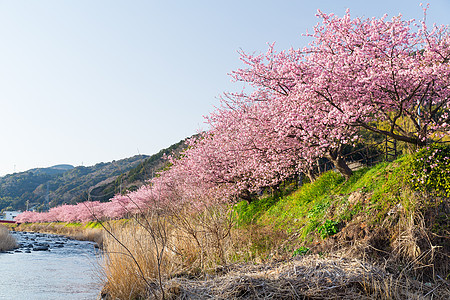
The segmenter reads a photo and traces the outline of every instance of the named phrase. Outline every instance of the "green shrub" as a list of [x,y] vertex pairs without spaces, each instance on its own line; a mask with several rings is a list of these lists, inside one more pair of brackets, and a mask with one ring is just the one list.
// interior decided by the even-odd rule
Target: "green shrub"
[[308,214],[308,218],[314,218],[318,217],[323,216],[331,204],[329,201],[325,201],[317,203],[309,210]]
[[338,224],[336,221],[330,220],[326,220],[322,225],[317,228],[318,231],[323,240],[324,239],[337,233],[338,231]]
[[417,152],[412,158],[410,165],[411,171],[409,180],[414,188],[417,190],[430,192],[435,191],[438,196],[443,196],[450,197],[450,146],[441,144],[433,144],[426,147]]
[[294,251],[292,256],[294,257],[299,255],[302,256],[306,255],[309,251],[310,249],[308,247],[302,246],[301,247],[297,249]]

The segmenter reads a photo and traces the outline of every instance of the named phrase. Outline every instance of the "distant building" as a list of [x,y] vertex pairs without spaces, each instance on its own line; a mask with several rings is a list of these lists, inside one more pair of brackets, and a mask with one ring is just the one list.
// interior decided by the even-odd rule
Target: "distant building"
[[3,214],[0,214],[0,219],[1,219],[9,221],[13,221],[15,217],[19,215],[22,212],[18,211],[4,211]]

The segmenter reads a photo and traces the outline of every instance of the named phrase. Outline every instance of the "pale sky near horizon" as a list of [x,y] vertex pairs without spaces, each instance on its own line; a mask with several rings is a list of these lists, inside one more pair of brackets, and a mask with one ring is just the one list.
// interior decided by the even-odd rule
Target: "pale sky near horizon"
[[[423,12],[417,0],[389,1],[327,0],[307,1],[243,0],[139,1],[87,0],[69,1],[61,0],[45,1],[0,0],[0,125],[1,131],[0,164],[0,176],[37,167],[46,167],[58,164],[89,165],[130,157],[139,153],[151,155],[205,128],[203,116],[211,112],[223,92],[241,89],[239,85],[231,82],[228,73],[242,66],[237,50],[260,53],[267,51],[267,43],[276,42],[276,50],[304,47],[308,41],[300,36],[319,22],[315,16],[317,9],[342,16],[348,7],[353,17],[381,17],[385,12],[390,17],[403,13],[404,19],[422,19]],[[429,0],[430,5],[426,23],[450,24],[450,0]]]

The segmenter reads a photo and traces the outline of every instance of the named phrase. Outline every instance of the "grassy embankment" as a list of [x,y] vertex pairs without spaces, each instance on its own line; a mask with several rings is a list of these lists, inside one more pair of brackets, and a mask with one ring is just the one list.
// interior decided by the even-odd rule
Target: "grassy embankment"
[[92,241],[97,243],[101,248],[103,243],[103,231],[100,223],[96,222],[80,223],[54,222],[47,223],[24,223],[17,225],[12,226],[12,230],[20,231],[35,232],[55,234],[63,235],[75,239],[85,241]]
[[338,174],[332,171],[322,174],[315,182],[307,184],[291,193],[289,185],[282,190],[285,195],[263,197],[250,203],[242,202],[232,207],[215,207],[201,214],[194,214],[182,211],[172,212],[156,212],[122,225],[109,226],[111,235],[105,235],[105,293],[114,299],[165,298],[190,298],[199,299],[211,297],[221,299],[245,298],[310,299],[336,299],[342,297],[349,299],[446,299],[450,295],[449,274],[450,261],[449,224],[449,198],[435,194],[417,191],[410,186],[411,159],[411,155],[390,163],[383,163],[359,170],[347,181]]
[[[102,223],[109,233],[104,235],[104,262],[105,294],[113,298],[124,299],[185,297],[190,298],[216,297],[220,299],[245,298],[295,298],[310,297],[321,299],[345,297],[349,299],[420,299],[430,297],[446,299],[449,294],[449,198],[414,190],[410,185],[411,157],[404,157],[392,163],[382,163],[373,167],[358,170],[347,182],[336,172],[326,172],[315,181],[295,190],[294,186],[285,185],[276,195],[265,196],[250,203],[241,202],[233,207],[216,207],[201,214],[193,214],[186,211],[153,212],[146,217]],[[89,224],[69,223],[21,224],[15,230],[47,232],[96,241],[101,244],[102,224],[94,222]]]

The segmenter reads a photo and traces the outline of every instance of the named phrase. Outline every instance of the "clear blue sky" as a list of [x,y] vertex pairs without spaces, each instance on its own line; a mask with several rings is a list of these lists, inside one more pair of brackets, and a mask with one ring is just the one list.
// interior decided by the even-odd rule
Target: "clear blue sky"
[[[225,91],[238,90],[237,84],[231,83],[228,73],[241,66],[237,51],[262,52],[267,49],[267,43],[276,42],[277,49],[304,47],[306,40],[300,36],[318,22],[315,16],[317,9],[342,16],[346,8],[350,8],[352,16],[379,17],[386,13],[391,16],[402,13],[406,19],[423,17],[417,0],[341,1],[337,0],[297,1],[240,0],[118,1],[107,0],[49,1],[0,1],[0,125],[1,129],[0,164],[0,175],[63,163],[86,166],[141,154],[152,154],[204,128],[203,119],[218,103],[217,97]],[[431,0],[427,23],[450,24],[450,0]]]

